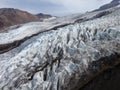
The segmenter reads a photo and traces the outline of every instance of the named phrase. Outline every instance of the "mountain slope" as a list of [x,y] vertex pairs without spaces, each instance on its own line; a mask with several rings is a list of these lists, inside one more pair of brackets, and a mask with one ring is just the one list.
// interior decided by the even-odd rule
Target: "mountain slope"
[[94,11],[99,11],[107,9],[120,5],[120,0],[115,0],[111,1],[111,2],[100,7],[100,8],[96,10]]
[[0,25],[2,29],[6,27],[11,26],[16,24],[20,24],[29,22],[34,21],[38,21],[39,19],[39,18],[27,12],[16,9],[8,8],[2,8],[4,9],[0,9],[0,22],[1,24]]
[[4,8],[0,9],[0,29],[3,29],[10,26],[14,25],[21,24],[29,22],[39,21],[43,21],[44,19],[52,17],[51,15],[47,15],[43,14],[35,15],[29,13],[25,11],[20,10],[11,8]]

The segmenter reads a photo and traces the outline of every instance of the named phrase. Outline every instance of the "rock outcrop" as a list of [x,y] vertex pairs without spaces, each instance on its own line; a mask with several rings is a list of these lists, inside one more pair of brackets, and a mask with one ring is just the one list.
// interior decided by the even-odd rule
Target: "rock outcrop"
[[38,13],[40,14],[35,15],[41,20],[39,21],[45,21],[43,20],[48,19],[54,17],[48,14]]

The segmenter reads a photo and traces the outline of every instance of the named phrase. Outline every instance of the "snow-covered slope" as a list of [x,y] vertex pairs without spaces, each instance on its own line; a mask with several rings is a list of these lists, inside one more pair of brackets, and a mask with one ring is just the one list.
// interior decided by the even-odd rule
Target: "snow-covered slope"
[[[83,16],[82,14],[74,17],[76,18],[71,17],[65,21],[66,18],[62,18],[41,23],[38,22],[30,23],[22,25],[18,28],[12,27],[13,30],[9,30],[6,32],[0,33],[0,47],[2,54],[0,54],[0,89],[3,90],[77,90],[83,86],[101,72],[120,63],[120,8],[116,8],[108,10],[110,13],[105,14],[100,12],[95,12],[87,13]],[[32,38],[26,39],[22,43],[21,41],[21,45],[17,45],[19,41],[24,39],[26,37],[30,37]],[[12,49],[7,52],[2,53],[7,46]],[[31,36],[35,34],[39,34],[37,36],[31,37]],[[13,46],[18,46],[15,48],[13,50]],[[66,24],[74,23],[70,25],[66,25]],[[86,18],[82,21],[80,20]],[[60,26],[65,25],[67,26]]]
[[102,6],[98,9],[96,10],[99,11],[104,10],[115,7],[120,5],[120,0],[112,0],[111,2]]

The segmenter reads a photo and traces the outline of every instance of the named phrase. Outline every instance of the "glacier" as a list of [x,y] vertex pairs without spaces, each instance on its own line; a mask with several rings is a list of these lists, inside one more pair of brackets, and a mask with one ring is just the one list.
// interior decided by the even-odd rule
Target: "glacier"
[[[120,8],[118,7],[107,10],[111,13],[98,18],[92,18],[103,11],[96,12],[92,12],[84,15],[87,19],[83,22],[77,22],[84,16],[82,14],[78,15],[73,18],[72,16],[68,17],[68,20],[65,20],[65,18],[56,19],[55,21],[52,20],[44,22],[34,22],[25,24],[18,27],[14,26],[9,28],[7,31],[0,33],[0,48],[1,52],[0,57],[0,90],[78,90],[95,77],[100,73],[106,70],[111,67],[120,64]],[[16,43],[24,39],[26,39],[18,45]],[[4,51],[9,44],[10,48]],[[13,43],[15,43],[15,47],[12,47]],[[64,24],[66,26],[60,26]]]

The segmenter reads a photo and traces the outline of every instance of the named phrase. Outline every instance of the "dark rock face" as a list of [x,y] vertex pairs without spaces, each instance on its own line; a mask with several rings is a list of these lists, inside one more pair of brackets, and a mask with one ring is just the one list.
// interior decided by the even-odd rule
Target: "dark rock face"
[[120,5],[120,0],[114,0],[108,4],[106,4],[100,7],[100,8],[96,10],[94,11],[99,11],[107,9],[114,7],[118,5]]
[[45,18],[46,19],[53,17],[52,16],[48,14],[44,14],[40,13],[36,15],[42,22]]
[[1,20],[0,22],[0,26],[1,28],[4,24]]
[[118,65],[105,71],[99,75],[95,78],[82,88],[79,90],[119,90],[120,88],[120,65]]

